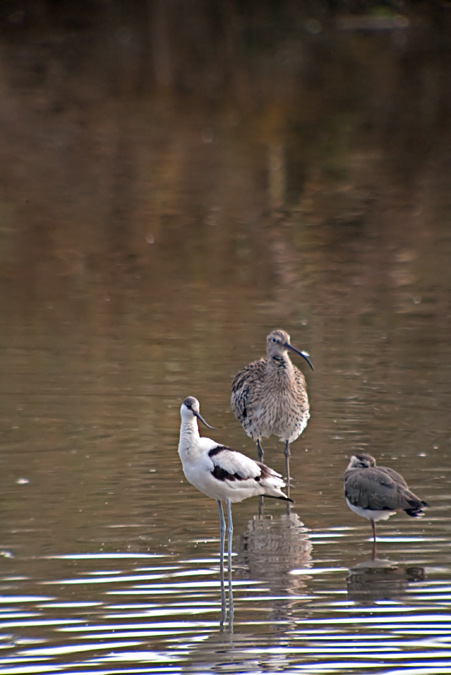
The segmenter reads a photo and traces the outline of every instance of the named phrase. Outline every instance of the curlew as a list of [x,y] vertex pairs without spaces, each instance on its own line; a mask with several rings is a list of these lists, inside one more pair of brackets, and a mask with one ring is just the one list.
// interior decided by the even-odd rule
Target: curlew
[[262,438],[277,436],[285,445],[286,479],[289,492],[290,469],[289,465],[290,451],[290,444],[296,440],[306,427],[310,414],[309,403],[304,375],[293,364],[288,353],[290,351],[299,355],[306,360],[313,371],[313,366],[306,354],[291,345],[289,334],[282,330],[278,329],[271,332],[266,339],[266,359],[262,358],[247,365],[235,376],[232,385],[231,408],[247,435],[257,442],[259,461],[263,460]]
[[357,514],[371,521],[373,537],[373,558],[375,554],[376,540],[376,521],[387,519],[395,513],[404,510],[410,517],[420,517],[424,515],[423,508],[430,506],[414,494],[409,488],[404,478],[394,470],[388,467],[377,466],[374,458],[368,454],[361,454],[351,457],[344,475],[344,484],[345,496],[348,507]]
[[223,579],[225,527],[225,521],[222,503],[226,502],[228,519],[228,553],[229,599],[232,600],[231,565],[233,527],[231,504],[256,496],[263,495],[288,501],[292,501],[281,491],[285,484],[280,474],[263,464],[253,460],[243,454],[213,440],[199,435],[198,420],[209,428],[214,429],[201,417],[199,402],[195,397],[190,396],[183,401],[180,409],[181,419],[180,436],[178,450],[186,480],[207,496],[217,501],[220,521],[220,545],[221,589],[224,594]]

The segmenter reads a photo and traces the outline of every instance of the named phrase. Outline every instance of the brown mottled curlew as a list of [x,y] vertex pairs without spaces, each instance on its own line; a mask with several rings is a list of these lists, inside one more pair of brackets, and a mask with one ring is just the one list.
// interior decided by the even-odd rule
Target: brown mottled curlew
[[290,453],[290,444],[297,439],[306,427],[310,415],[309,404],[304,376],[293,364],[288,353],[290,351],[302,356],[313,370],[313,367],[307,355],[291,345],[289,334],[280,329],[271,332],[266,339],[266,357],[250,363],[237,374],[232,384],[231,408],[247,434],[257,443],[259,459],[263,460],[262,438],[277,436],[285,445],[287,491],[289,491],[290,469],[289,463]]

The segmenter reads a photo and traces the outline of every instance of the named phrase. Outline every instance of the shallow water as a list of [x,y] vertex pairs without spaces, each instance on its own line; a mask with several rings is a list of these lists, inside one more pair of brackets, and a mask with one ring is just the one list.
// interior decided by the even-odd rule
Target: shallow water
[[[174,100],[137,94],[100,99],[88,71],[66,71],[74,90],[62,98],[59,77],[19,79],[16,44],[3,44],[3,95],[0,111],[10,133],[2,140],[1,196],[0,355],[1,518],[0,523],[0,669],[2,675],[33,673],[345,673],[432,675],[451,671],[450,453],[451,363],[450,327],[451,250],[448,118],[435,119],[432,108],[450,102],[444,44],[419,66],[435,76],[423,90],[407,66],[406,52],[415,53],[414,37],[332,35],[283,44],[304,59],[275,60],[270,74],[260,53],[238,71],[255,89],[237,87],[222,108],[191,101],[182,115]],[[277,326],[289,331],[294,345],[309,352],[316,371],[306,373],[312,413],[308,427],[292,448],[293,506],[289,515],[284,505],[267,499],[261,515],[257,499],[234,505],[233,619],[222,623],[217,506],[185,482],[177,452],[180,404],[187,395],[196,395],[214,438],[256,458],[256,450],[229,410],[230,383],[239,368],[263,354],[266,334]],[[400,471],[431,508],[420,521],[401,514],[378,525],[377,560],[371,560],[371,526],[346,508],[341,479],[350,454],[361,450]],[[283,446],[272,438],[265,443],[265,462],[283,471]],[[404,119],[403,133],[386,123],[418,105],[423,114]],[[291,97],[294,76],[313,107]],[[322,93],[307,89],[312,72],[322,74]],[[285,95],[277,111],[270,105],[279,86]],[[35,42],[35,50],[53,50],[60,42]],[[372,83],[361,88],[361,67]],[[23,140],[33,141],[25,155]],[[308,77],[298,63],[312,68]],[[400,101],[398,83],[406,86]]]
[[[337,322],[317,341],[312,337],[320,332],[321,310],[317,308],[309,324],[290,327],[294,343],[309,349],[316,368],[308,377],[313,416],[304,434],[293,446],[292,464],[294,505],[288,518],[283,504],[268,501],[261,517],[256,499],[234,506],[233,623],[221,626],[217,506],[185,483],[177,453],[180,401],[188,394],[198,395],[205,418],[218,429],[209,435],[256,456],[252,442],[246,438],[227,407],[232,372],[261,352],[272,312],[261,300],[257,312],[215,336],[216,301],[213,294],[178,334],[160,324],[155,340],[150,339],[152,323],[130,327],[128,309],[122,315],[97,317],[105,326],[115,325],[115,333],[100,327],[90,343],[87,326],[77,324],[78,336],[65,327],[62,336],[46,335],[43,314],[60,310],[44,308],[14,342],[3,337],[2,368],[6,371],[1,396],[3,428],[2,471],[1,577],[2,673],[277,672],[387,672],[446,673],[451,666],[450,637],[451,568],[449,554],[450,481],[448,415],[451,384],[446,326],[440,314],[413,303],[409,313],[390,313],[395,326],[388,331],[355,322],[352,330]],[[371,561],[370,524],[347,510],[342,493],[342,474],[351,453],[364,448],[403,473],[412,488],[432,505],[421,521],[399,515],[379,525],[377,561]],[[273,439],[266,442],[266,462],[283,470],[283,447]],[[434,334],[425,348],[426,324],[434,322]],[[195,323],[201,316],[208,320],[200,331]],[[167,326],[174,320],[168,307]]]

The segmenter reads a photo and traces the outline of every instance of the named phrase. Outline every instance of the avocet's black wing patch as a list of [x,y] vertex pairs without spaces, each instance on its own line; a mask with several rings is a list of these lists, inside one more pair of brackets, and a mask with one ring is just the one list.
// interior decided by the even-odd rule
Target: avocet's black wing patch
[[217,445],[207,453],[213,464],[212,472],[213,476],[219,480],[237,481],[254,480],[258,481],[263,477],[262,466],[263,466],[239,452],[225,446]]

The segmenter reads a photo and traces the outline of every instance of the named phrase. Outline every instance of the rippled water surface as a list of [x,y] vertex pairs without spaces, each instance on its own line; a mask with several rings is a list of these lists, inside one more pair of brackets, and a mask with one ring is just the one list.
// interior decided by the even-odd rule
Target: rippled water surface
[[[124,61],[97,58],[107,47],[70,31],[18,43],[3,36],[1,120],[8,132],[1,141],[0,226],[0,674],[46,673],[360,673],[426,675],[451,672],[451,342],[451,203],[449,50],[403,24],[397,34],[321,31],[315,23],[274,45],[274,53],[240,51],[237,33],[226,65],[218,62],[206,81],[225,98],[182,98],[143,91],[132,23],[112,34]],[[234,615],[223,617],[219,571],[219,526],[216,505],[185,482],[177,450],[181,401],[195,394],[214,438],[256,458],[256,448],[229,411],[230,382],[239,368],[263,354],[266,334],[277,326],[289,331],[294,346],[308,351],[316,369],[306,373],[312,413],[307,429],[292,446],[293,508],[274,501],[249,500],[234,506],[233,575]],[[342,479],[350,454],[364,450],[404,474],[411,488],[431,505],[421,521],[400,514],[378,525],[378,549],[372,560],[371,525],[351,512],[344,501]],[[283,446],[274,438],[266,442],[265,462],[283,472]],[[94,49],[89,67],[72,55]],[[200,87],[187,62],[186,81]]]

